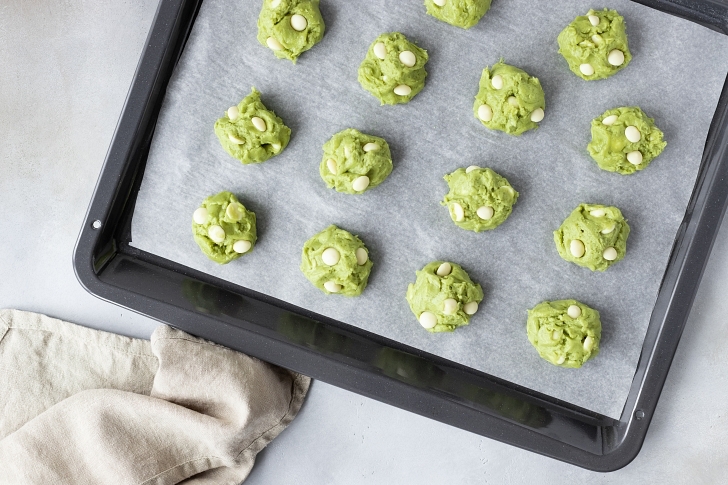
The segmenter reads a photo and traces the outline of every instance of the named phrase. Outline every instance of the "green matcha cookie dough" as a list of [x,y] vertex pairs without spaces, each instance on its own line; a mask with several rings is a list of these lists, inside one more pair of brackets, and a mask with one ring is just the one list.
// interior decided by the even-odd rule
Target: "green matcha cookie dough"
[[214,128],[216,134],[226,152],[244,164],[261,163],[282,152],[289,143],[291,131],[273,111],[267,110],[260,99],[260,92],[253,88],[251,93],[247,96],[236,106],[232,106],[227,110],[226,115],[216,121]]
[[220,264],[225,264],[253,250],[257,238],[256,223],[256,215],[244,207],[232,193],[224,191],[216,195],[206,198],[198,209],[194,211],[192,227],[194,238],[204,254],[214,261]]
[[483,298],[483,291],[480,285],[473,282],[467,273],[458,264],[447,262],[437,261],[428,264],[420,271],[415,272],[417,276],[415,283],[408,286],[406,297],[412,311],[422,326],[430,332],[451,332],[461,326],[468,325],[471,316],[477,312],[479,304]]
[[354,129],[346,129],[336,134],[323,145],[324,154],[320,167],[320,174],[327,186],[339,192],[351,194],[360,194],[382,183],[391,172],[393,167],[389,145],[384,139],[362,133]]
[[440,204],[449,208],[450,216],[457,226],[470,231],[478,232],[494,229],[500,225],[508,218],[519,195],[511,186],[507,180],[489,168],[471,166],[466,169],[459,169],[444,177],[451,189]]
[[554,239],[558,252],[563,259],[595,271],[604,271],[613,264],[624,258],[626,251],[626,244],[630,229],[620,210],[616,207],[588,204],[580,204],[554,233]]
[[258,19],[258,41],[263,45],[269,47],[278,58],[289,59],[295,63],[297,58],[304,52],[310,49],[324,37],[325,25],[319,9],[319,0],[264,0],[262,9]]
[[366,286],[373,264],[369,257],[368,251],[361,240],[356,236],[335,226],[331,225],[308,240],[303,246],[302,255],[301,270],[310,282],[327,294],[337,293],[349,296],[359,296]]
[[424,3],[428,14],[438,19],[460,28],[468,29],[476,25],[489,9],[491,5],[491,0],[425,0]]
[[604,79],[613,75],[628,65],[632,58],[629,49],[624,20],[615,10],[606,9],[602,11],[590,10],[587,15],[578,17],[561,32],[558,37],[559,51],[569,64],[570,70],[583,79],[588,80]]
[[599,312],[575,300],[561,300],[550,302],[543,302],[528,311],[527,328],[528,339],[536,349],[542,358],[557,366],[569,368],[579,368],[587,361],[599,354],[599,344],[601,336],[601,324]]
[[491,68],[484,68],[479,86],[479,90],[475,98],[474,111],[475,117],[481,121],[483,125],[490,129],[503,131],[509,134],[518,136],[526,131],[536,128],[544,118],[545,100],[544,92],[538,79],[530,76],[524,70],[505,64],[502,60]]
[[660,155],[666,146],[663,136],[663,132],[655,126],[654,119],[650,118],[638,107],[622,107],[609,110],[599,117],[593,120],[591,124],[592,139],[587,148],[591,156],[603,170],[620,173],[625,175],[634,173],[647,167],[653,159]]
[[394,32],[380,35],[369,47],[367,54],[358,71],[358,79],[361,86],[381,101],[382,105],[386,104],[391,105],[407,103],[424,88],[426,75],[425,66],[428,60],[427,52],[406,39],[403,34]]

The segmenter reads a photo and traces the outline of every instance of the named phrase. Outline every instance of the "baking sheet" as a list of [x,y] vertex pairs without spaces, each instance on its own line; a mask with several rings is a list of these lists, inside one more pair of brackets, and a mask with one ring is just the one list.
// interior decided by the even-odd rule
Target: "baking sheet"
[[[612,0],[600,6],[581,0],[536,3],[530,0],[496,0],[484,20],[467,32],[425,15],[421,0],[322,0],[321,9],[328,27],[323,41],[293,64],[276,58],[255,40],[260,0],[205,0],[173,77],[159,119],[133,218],[132,246],[617,419],[628,395],[648,323],[673,242],[694,185],[708,128],[728,69],[728,37],[627,0]],[[525,337],[526,310],[543,300],[575,298],[601,311],[603,327],[600,355],[578,370],[558,368],[541,359]],[[403,296],[417,269],[437,259],[458,262],[484,287],[485,299],[470,325],[450,334],[429,334],[418,325]],[[547,95],[546,117],[539,129],[517,138],[487,130],[472,115],[472,104],[482,69],[502,58],[539,78]],[[667,149],[647,170],[628,177],[600,171],[584,149],[590,138],[590,120],[611,107],[640,105],[666,134]],[[586,83],[572,74],[558,51],[556,35],[576,16],[604,6],[617,9],[626,19],[633,63],[610,80]],[[554,246],[551,233],[581,201],[619,206],[632,226],[626,258],[605,273],[594,273],[561,260]],[[400,31],[429,52],[427,87],[408,106],[382,106],[357,83],[357,69],[371,41],[381,32]],[[363,238],[375,263],[367,290],[360,297],[326,296],[308,282],[299,270],[301,247],[307,238],[333,223]],[[470,165],[488,166],[507,177],[521,195],[510,219],[495,231],[477,234],[456,228],[440,201],[448,190],[442,175]],[[341,194],[326,188],[318,173],[324,141],[349,126],[389,140],[395,168],[384,184],[360,196]],[[275,111],[294,132],[285,153],[257,166],[243,166],[224,152],[211,129],[216,119],[250,92],[251,85],[262,91],[264,104]],[[258,216],[259,239],[254,252],[223,267],[208,260],[198,249],[191,235],[191,214],[206,196],[230,189]]]

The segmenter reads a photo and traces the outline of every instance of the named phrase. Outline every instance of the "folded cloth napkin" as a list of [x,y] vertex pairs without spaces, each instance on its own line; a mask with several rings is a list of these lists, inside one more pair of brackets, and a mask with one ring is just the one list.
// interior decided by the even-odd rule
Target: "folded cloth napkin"
[[250,473],[256,454],[283,430],[297,415],[310,385],[310,379],[163,325],[155,329],[150,342],[85,328],[37,314],[0,309],[0,484],[148,485],[187,484],[239,484]]

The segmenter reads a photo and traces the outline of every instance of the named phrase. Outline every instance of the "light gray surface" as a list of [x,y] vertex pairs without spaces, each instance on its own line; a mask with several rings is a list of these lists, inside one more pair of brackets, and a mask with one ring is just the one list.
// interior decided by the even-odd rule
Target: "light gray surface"
[[[4,230],[0,243],[0,307],[37,311],[96,328],[147,338],[157,323],[91,297],[76,283],[71,264],[72,249],[154,12],[153,2],[49,2],[14,0],[0,6],[0,87],[0,132],[5,135],[0,148],[0,221]],[[722,484],[728,464],[728,444],[723,437],[728,424],[728,300],[728,224],[723,225],[643,449],[633,464],[609,476],[589,472],[473,435],[316,381],[300,416],[261,456],[246,484],[370,484],[389,483],[436,484],[444,483],[541,484],[565,483],[630,484]]]
[[[594,411],[619,419],[630,388],[663,272],[693,187],[705,139],[728,69],[728,38],[692,23],[625,0],[609,2],[626,17],[634,60],[626,69],[607,81],[587,83],[572,74],[557,51],[556,36],[577,15],[589,11],[588,0],[562,0],[556,3],[515,0],[497,2],[478,26],[465,32],[426,15],[419,1],[362,0],[324,3],[323,16],[329,20],[325,39],[294,64],[278,59],[255,39],[259,0],[209,0],[203,4],[182,57],[171,80],[156,129],[132,223],[132,246]],[[541,301],[574,298],[600,310],[604,328],[600,356],[578,371],[555,367],[538,356],[524,334],[526,311]],[[473,116],[472,103],[483,68],[502,57],[540,79],[547,95],[546,117],[539,129],[518,138],[485,129]],[[601,171],[586,153],[591,119],[613,107],[637,104],[656,119],[668,139],[668,148],[647,170],[628,177]],[[453,333],[432,335],[421,328],[403,296],[416,271],[432,260],[450,260],[462,265],[485,290],[485,298],[470,325]],[[552,232],[581,201],[620,206],[632,228],[625,260],[601,274],[564,262],[555,251]],[[355,75],[371,41],[383,31],[401,31],[429,51],[427,87],[407,106],[385,107],[359,86]],[[306,280],[299,270],[301,247],[307,238],[333,223],[360,236],[369,248],[375,265],[366,291],[358,298],[325,295]],[[495,231],[476,234],[455,227],[441,201],[447,189],[442,175],[471,164],[488,166],[507,177],[521,195],[510,219]],[[382,185],[359,197],[327,190],[319,174],[323,143],[334,133],[351,126],[386,139],[393,148],[394,172]],[[281,155],[261,165],[243,166],[223,151],[212,129],[216,119],[248,93],[252,84],[262,91],[264,100],[293,130],[292,142]],[[206,258],[191,238],[191,215],[205,197],[229,189],[258,215],[260,237],[253,253],[222,267]],[[701,90],[693,90],[694,77],[674,76],[675,72],[699,72]],[[710,43],[720,63],[696,55]],[[355,36],[348,27],[367,17]],[[523,21],[524,35],[511,27]]]

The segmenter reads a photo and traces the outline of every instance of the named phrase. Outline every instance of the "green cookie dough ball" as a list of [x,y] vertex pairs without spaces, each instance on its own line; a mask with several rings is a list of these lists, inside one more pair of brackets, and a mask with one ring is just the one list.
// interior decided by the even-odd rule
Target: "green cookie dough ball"
[[569,368],[579,368],[588,360],[596,356],[599,352],[599,344],[601,336],[601,324],[599,312],[575,300],[562,300],[550,302],[543,302],[528,311],[527,328],[528,339],[536,349],[542,358],[557,366]]
[[258,19],[258,41],[263,45],[269,47],[278,58],[289,59],[295,63],[297,58],[304,52],[310,49],[324,37],[325,25],[319,9],[319,0],[264,0],[262,9]]
[[367,54],[358,71],[358,79],[361,86],[381,101],[382,105],[386,104],[391,105],[407,103],[424,88],[426,75],[425,66],[428,60],[428,53],[408,40],[403,34],[394,32],[380,35],[369,47]]
[[587,149],[592,157],[603,170],[620,173],[626,175],[646,168],[666,147],[666,143],[663,139],[663,132],[655,126],[654,119],[650,118],[638,107],[622,107],[609,110],[599,117],[593,120],[591,124],[592,141],[588,145]]
[[251,251],[254,247],[257,239],[256,220],[256,214],[246,209],[231,192],[223,191],[216,195],[206,198],[198,209],[194,211],[192,227],[194,238],[204,254],[214,261],[220,264],[225,264]]
[[260,99],[260,92],[253,88],[251,93],[247,96],[236,106],[232,106],[227,110],[226,115],[216,121],[214,128],[216,134],[226,152],[244,164],[261,163],[282,152],[289,143],[291,131],[273,111],[267,110]]
[[616,207],[590,204],[580,204],[554,233],[554,239],[558,252],[563,259],[594,271],[604,271],[613,264],[623,259],[626,253],[626,244],[630,229],[620,210]]
[[632,58],[629,49],[624,20],[615,10],[606,9],[602,11],[590,10],[586,16],[579,16],[560,33],[558,37],[559,51],[569,64],[570,70],[583,79],[588,80],[604,79],[613,75],[628,65]]
[[363,242],[356,236],[335,226],[331,225],[308,240],[303,246],[302,255],[301,270],[310,282],[327,294],[337,293],[348,296],[359,296],[366,286],[373,264],[369,257],[368,251]]
[[490,129],[503,131],[509,134],[518,136],[526,131],[536,128],[544,118],[545,100],[544,92],[538,79],[530,76],[524,70],[505,64],[502,60],[491,68],[484,68],[479,86],[479,90],[475,98],[474,109],[475,117],[481,121],[483,125]]
[[489,168],[483,168],[472,166],[465,169],[459,169],[444,177],[451,189],[440,204],[449,208],[450,216],[456,225],[464,229],[476,232],[494,229],[500,225],[508,218],[519,195],[511,186],[507,180]]
[[471,316],[477,312],[479,303],[483,300],[483,290],[479,284],[474,283],[462,267],[454,263],[439,261],[427,264],[421,271],[416,272],[417,277],[415,283],[408,286],[406,297],[412,311],[422,326],[430,332],[451,332],[461,326],[468,325]]
[[476,25],[489,9],[491,5],[491,0],[425,0],[424,2],[428,14],[438,19],[460,28],[468,29]]
[[336,134],[323,145],[324,154],[320,167],[320,174],[327,186],[339,192],[351,194],[360,194],[382,183],[391,172],[393,167],[389,145],[384,139],[362,133],[354,129],[346,129]]

